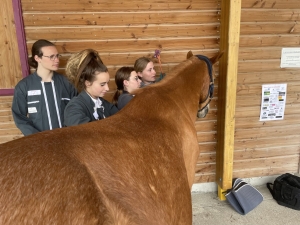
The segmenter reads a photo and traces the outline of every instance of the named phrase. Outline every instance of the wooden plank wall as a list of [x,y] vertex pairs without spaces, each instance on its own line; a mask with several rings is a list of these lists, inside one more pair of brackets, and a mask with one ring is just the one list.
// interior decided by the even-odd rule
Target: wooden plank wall
[[10,0],[1,2],[0,13],[0,72],[0,89],[9,89],[13,88],[18,81],[22,79],[22,74],[17,41],[16,32],[16,27],[15,27],[13,10],[12,1]]
[[[300,142],[300,103],[299,99],[300,91],[300,83],[299,68],[284,69],[280,68],[281,49],[285,47],[299,47],[300,41],[300,4],[299,0],[280,0],[268,1],[242,0],[241,29],[239,59],[237,87],[236,118],[235,145],[233,172],[233,177],[254,177],[279,174],[287,172],[298,172],[299,164]],[[261,92],[262,84],[271,84],[273,83],[287,83],[287,100],[284,120],[280,121],[259,122],[261,99]]]
[[[300,83],[299,68],[280,69],[281,49],[285,47],[299,47],[300,43],[300,5],[299,0],[274,0],[270,1],[260,0],[242,0],[241,22],[237,87],[235,137],[233,172],[233,177],[241,177],[243,178],[282,174],[288,172],[294,173],[299,171],[300,135],[300,103],[299,99],[300,93]],[[263,122],[259,122],[261,98],[261,92],[262,84],[272,84],[274,83],[287,83],[287,101],[284,120]],[[214,181],[214,177],[215,159],[216,155],[213,147],[211,151],[200,155],[199,161],[208,163],[206,164],[198,164],[196,172],[200,175],[210,172],[212,175],[207,177],[207,181]]]
[[[42,0],[22,0],[23,14],[28,50],[37,39],[44,38],[56,43],[60,52],[63,56],[60,72],[64,73],[65,64],[70,55],[85,48],[93,48],[99,51],[103,60],[108,67],[111,77],[110,92],[106,97],[109,101],[115,89],[113,78],[116,70],[120,67],[126,65],[132,65],[137,58],[143,56],[152,56],[155,49],[162,49],[163,70],[167,73],[174,66],[184,59],[187,51],[192,50],[197,54],[202,54],[210,56],[219,49],[219,18],[220,2],[213,0],[152,1],[148,3],[136,0],[127,2],[113,0],[109,1],[94,2],[86,0],[53,1],[48,3]],[[299,69],[280,69],[281,48],[286,47],[299,47],[299,28],[300,9],[299,0],[276,0],[271,1],[257,0],[242,0],[241,30],[238,71],[237,90],[234,162],[233,177],[254,177],[279,174],[286,172],[298,172],[300,141],[300,105],[299,100],[300,84]],[[215,181],[215,173],[216,121],[218,94],[217,90],[218,80],[217,75],[215,97],[211,104],[212,108],[207,118],[203,121],[199,120],[195,123],[198,135],[199,145],[201,149],[196,170],[195,183]],[[280,121],[259,122],[261,94],[261,84],[287,83],[287,101],[285,119]],[[6,115],[9,104],[3,103],[2,97],[0,108],[0,120],[11,120],[11,115]],[[5,98],[8,103],[12,100]],[[2,133],[4,128],[0,128]]]
[[[39,39],[47,39],[55,43],[63,57],[61,61],[59,72],[64,73],[66,62],[71,54],[87,48],[92,48],[97,50],[108,67],[111,78],[110,87],[110,92],[106,95],[106,99],[111,100],[112,95],[116,89],[113,78],[117,69],[123,66],[133,66],[135,60],[142,56],[153,56],[155,49],[161,49],[162,71],[168,73],[173,67],[186,58],[186,54],[190,49],[195,54],[202,54],[210,57],[219,50],[219,16],[220,4],[218,0],[199,0],[195,1],[185,0],[154,1],[146,2],[141,0],[127,1],[114,0],[106,1],[72,0],[47,2],[43,0],[21,0],[27,45],[27,49],[31,49],[32,44]],[[207,157],[209,153],[215,151],[216,139],[216,116],[217,110],[216,103],[218,95],[218,75],[215,80],[215,97],[211,104],[211,110],[205,120],[198,120],[195,124],[198,134],[199,145],[201,149],[198,164],[201,167],[216,159]],[[214,180],[215,168],[210,166],[203,171],[197,171],[195,182],[205,182]],[[6,115],[11,104],[11,99],[5,98],[7,102],[3,105],[7,106],[3,115],[11,119],[11,115]],[[160,69],[156,63],[157,73]],[[218,67],[214,66],[217,73]],[[11,138],[20,137],[15,135]]]

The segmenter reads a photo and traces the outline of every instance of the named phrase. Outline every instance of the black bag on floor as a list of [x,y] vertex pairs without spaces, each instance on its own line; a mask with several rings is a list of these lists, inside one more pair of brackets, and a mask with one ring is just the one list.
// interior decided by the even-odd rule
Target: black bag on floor
[[[300,210],[300,177],[287,173],[285,173],[275,179],[274,184],[270,183],[267,183],[267,186],[273,197],[277,202],[280,205],[288,207],[296,210]],[[273,186],[273,189],[270,187]]]
[[263,197],[261,193],[255,188],[251,185],[245,182],[239,178],[238,178],[234,180],[233,184],[232,189],[228,190],[226,195],[225,196],[227,200],[234,209],[239,213],[243,215],[247,214],[249,212],[259,205],[263,200]]

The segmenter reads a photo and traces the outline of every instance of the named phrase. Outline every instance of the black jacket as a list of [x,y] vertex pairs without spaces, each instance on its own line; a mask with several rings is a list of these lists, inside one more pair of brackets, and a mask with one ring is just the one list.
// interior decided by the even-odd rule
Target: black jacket
[[[64,117],[64,125],[66,126],[70,126],[82,124],[87,123],[93,121],[97,120],[96,119],[94,115],[95,109],[94,111],[95,104],[89,95],[84,91],[82,91],[78,96],[73,98],[67,106],[65,110]],[[102,101],[102,105],[104,108],[104,113],[102,109],[97,109],[97,114],[99,115],[99,119],[102,119],[110,116],[114,114],[118,111],[117,107],[113,104],[109,102],[102,98],[98,98]]]
[[[54,87],[55,97],[54,96],[53,91],[45,94],[45,84],[40,76],[39,77],[35,71],[34,73],[21,80],[15,87],[12,105],[12,114],[16,125],[25,136],[42,131],[62,127],[64,123],[64,111],[66,106],[73,97],[77,95],[77,92],[73,85],[68,81],[66,77],[55,72],[54,72],[50,86]],[[52,99],[56,99],[57,104],[51,105],[51,101],[48,101],[51,94]],[[52,120],[56,120],[59,126],[52,125]]]

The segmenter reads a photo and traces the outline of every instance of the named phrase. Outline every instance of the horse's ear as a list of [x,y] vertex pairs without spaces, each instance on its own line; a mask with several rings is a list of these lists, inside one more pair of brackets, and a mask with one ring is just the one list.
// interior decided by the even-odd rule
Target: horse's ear
[[192,50],[191,52],[190,50],[187,54],[187,59],[188,59],[193,56]]
[[214,64],[219,61],[219,59],[223,56],[224,52],[223,50],[222,52],[220,52],[216,55],[214,57],[210,58],[211,63]]

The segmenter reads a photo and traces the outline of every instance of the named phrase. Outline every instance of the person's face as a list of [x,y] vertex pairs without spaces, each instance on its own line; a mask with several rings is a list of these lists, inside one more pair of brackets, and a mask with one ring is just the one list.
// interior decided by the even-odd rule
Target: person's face
[[58,70],[59,66],[59,61],[58,52],[55,46],[46,46],[41,48],[43,55],[42,57],[37,57],[39,56],[35,55],[35,59],[38,63],[38,69],[46,69],[51,71],[55,71]]
[[154,82],[155,80],[156,71],[155,71],[154,67],[153,62],[149,62],[146,67],[142,72],[138,72],[138,76],[140,76],[143,82],[147,84],[148,83]]
[[85,81],[86,91],[94,98],[102,97],[107,93],[105,92],[109,91],[108,83],[110,79],[109,74],[108,72],[96,72],[95,75],[96,79],[93,82]]
[[140,87],[141,81],[137,75],[138,74],[134,71],[132,71],[130,75],[129,80],[124,80],[124,84],[125,90],[126,90],[130,93],[134,90],[138,89]]

